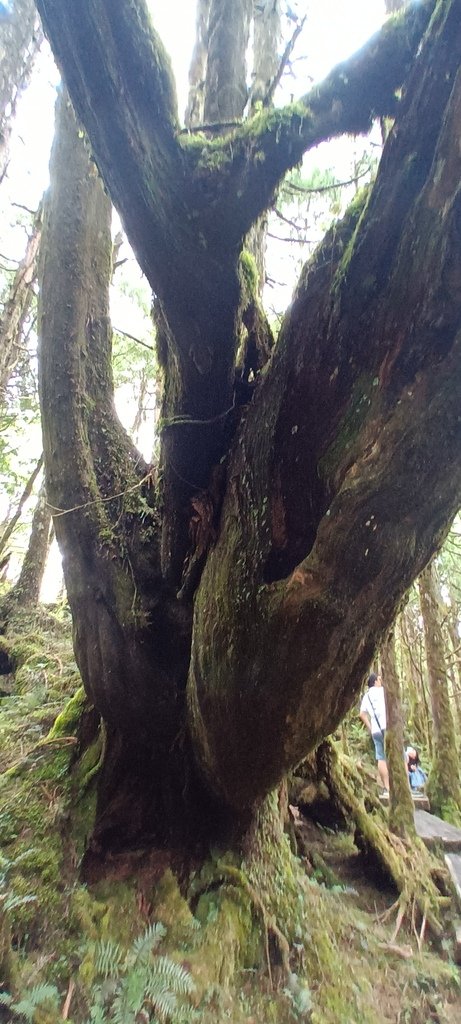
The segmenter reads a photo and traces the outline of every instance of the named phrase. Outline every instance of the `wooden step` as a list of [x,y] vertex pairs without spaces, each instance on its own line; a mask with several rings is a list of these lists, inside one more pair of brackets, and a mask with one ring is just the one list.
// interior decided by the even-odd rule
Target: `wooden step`
[[461,852],[461,830],[446,822],[439,818],[435,815],[427,813],[425,810],[415,809],[415,820],[416,832],[428,848],[433,848],[438,846],[442,846],[444,850],[452,852]]
[[445,854],[444,859],[450,874],[457,897],[458,901],[461,907],[461,855],[454,853]]
[[429,812],[430,810],[430,803],[428,798],[425,793],[412,793],[413,803],[414,801],[415,810],[417,809]]
[[461,923],[459,922],[455,925],[454,934],[454,959],[455,963],[461,966]]
[[[423,793],[412,793],[413,802],[415,807],[421,810],[430,811],[430,805],[428,797]],[[380,800],[384,807],[389,805],[389,796],[387,795],[380,794]]]

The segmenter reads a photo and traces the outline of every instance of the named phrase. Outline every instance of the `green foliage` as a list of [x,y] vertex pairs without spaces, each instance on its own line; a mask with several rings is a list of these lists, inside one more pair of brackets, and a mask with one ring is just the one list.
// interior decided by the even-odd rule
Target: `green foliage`
[[32,988],[18,1001],[14,1001],[12,996],[7,993],[0,993],[0,1004],[9,1008],[16,1017],[24,1019],[31,1024],[34,1020],[37,1008],[42,1007],[44,1004],[56,1010],[59,1002],[59,995],[58,991],[54,985],[46,984],[40,984]]
[[96,977],[101,983],[95,994],[94,1002],[90,1010],[87,1024],[135,1024],[142,1011],[143,1019],[153,1023],[177,1024],[192,1018],[190,1005],[184,1006],[184,1000],[194,991],[194,984],[188,971],[180,964],[165,956],[153,954],[166,933],[166,929],[159,923],[155,923],[134,940],[130,948],[125,953],[119,944],[112,941],[97,941],[91,948]]

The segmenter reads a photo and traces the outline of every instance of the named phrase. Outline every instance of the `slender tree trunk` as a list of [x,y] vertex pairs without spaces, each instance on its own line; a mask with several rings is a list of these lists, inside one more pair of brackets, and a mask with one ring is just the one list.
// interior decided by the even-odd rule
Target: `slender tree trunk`
[[451,651],[452,674],[454,695],[453,699],[456,710],[458,741],[461,736],[461,639],[458,632],[458,613],[457,606],[453,592],[449,589],[450,606],[447,616],[447,629],[449,636],[449,640]]
[[433,759],[428,782],[428,793],[433,809],[447,819],[459,821],[461,816],[461,788],[459,776],[459,765],[452,710],[450,704],[440,602],[440,595],[435,566],[432,562],[419,577],[419,585],[421,608],[424,625],[428,674],[431,697],[432,723],[434,736]]
[[418,658],[418,651],[420,644],[420,638],[417,634],[413,617],[413,610],[406,606],[400,617],[400,628],[401,632],[403,665],[408,697],[409,712],[408,717],[408,737],[417,748],[422,746],[431,753],[431,737],[428,725],[429,721],[427,697],[423,676]]
[[394,634],[390,633],[381,650],[381,659],[385,692],[387,725],[386,736],[386,753],[388,764],[390,784],[389,827],[393,832],[401,837],[415,836],[414,807],[404,757],[404,723],[401,699],[401,689],[396,663]]
[[139,384],[139,389],[136,412],[133,421],[130,432],[130,435],[136,444],[138,443],[138,436],[145,414],[145,408],[146,398],[148,390],[149,380],[147,369],[143,368]]
[[25,504],[32,493],[33,487],[36,479],[39,474],[43,464],[43,455],[41,455],[28,480],[20,497],[16,511],[4,529],[0,539],[0,555],[4,550],[16,526],[20,519]]
[[30,309],[33,296],[33,284],[36,278],[37,270],[37,261],[41,235],[42,210],[41,205],[35,216],[32,231],[27,243],[25,254],[14,275],[5,301],[0,319],[0,406],[4,403],[7,384],[20,356],[20,347],[21,337],[25,321]]
[[[278,45],[281,37],[281,9],[280,0],[265,0],[261,3],[254,1],[254,31],[253,48],[254,54],[251,93],[250,99],[252,111],[259,104],[269,105],[272,99],[271,88],[279,69]],[[265,283],[265,258],[267,223],[267,214],[263,214],[252,228],[247,237],[245,244],[254,257],[259,274],[258,293],[261,296]]]
[[11,14],[0,21],[0,182],[2,181],[7,168],[9,143],[18,97],[29,81],[34,62],[42,43],[43,35],[38,18],[34,0],[14,0]]
[[204,115],[206,123],[225,122],[242,117],[248,99],[246,57],[253,5],[253,0],[234,0],[232,7],[232,17],[229,17],[229,5],[227,0],[211,0],[209,19],[208,48],[205,90]]
[[188,104],[185,116],[185,125],[191,129],[204,123],[205,86],[208,52],[209,19],[212,0],[198,0],[197,5],[196,28],[196,36],[189,74],[189,91]]
[[278,47],[281,36],[281,5],[280,0],[263,0],[259,2],[254,1],[254,54],[253,79],[251,91],[251,100],[252,104],[268,102],[271,98],[271,88],[279,69],[279,62]]
[[51,513],[47,504],[45,481],[43,481],[38,495],[36,507],[34,512],[28,546],[22,565],[18,580],[9,596],[24,606],[32,606],[38,604],[41,585],[46,565],[50,542]]

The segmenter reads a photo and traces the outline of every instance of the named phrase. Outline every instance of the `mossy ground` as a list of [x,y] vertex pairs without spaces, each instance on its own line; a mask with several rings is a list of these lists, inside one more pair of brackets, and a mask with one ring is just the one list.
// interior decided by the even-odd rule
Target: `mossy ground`
[[[99,736],[80,763],[74,764],[76,712],[81,706],[78,675],[72,655],[69,617],[64,610],[48,610],[15,619],[3,639],[11,653],[21,690],[0,700],[1,767],[0,784],[0,867],[2,902],[10,926],[18,997],[25,997],[39,984],[52,984],[56,998],[39,1006],[32,1019],[37,1024],[57,1024],[64,1019],[85,1024],[105,988],[94,963],[98,943],[113,941],[128,955],[137,937],[156,921],[166,929],[156,953],[185,968],[194,982],[194,991],[182,998],[186,1015],[169,1018],[240,1024],[398,1024],[454,1024],[461,1015],[460,973],[450,960],[448,948],[432,950],[428,943],[420,953],[412,933],[402,933],[392,942],[393,922],[384,923],[379,916],[395,900],[395,893],[365,876],[363,863],[350,834],[331,832],[300,819],[304,845],[309,851],[309,863],[293,857],[287,837],[276,831],[270,804],[262,818],[257,840],[243,861],[219,849],[179,881],[164,852],[157,851],[139,861],[136,872],[117,865],[111,878],[86,888],[78,879],[78,866],[94,810],[94,774],[102,750]],[[0,1006],[0,1021],[21,1020]],[[114,1020],[109,1003],[103,1020]]]

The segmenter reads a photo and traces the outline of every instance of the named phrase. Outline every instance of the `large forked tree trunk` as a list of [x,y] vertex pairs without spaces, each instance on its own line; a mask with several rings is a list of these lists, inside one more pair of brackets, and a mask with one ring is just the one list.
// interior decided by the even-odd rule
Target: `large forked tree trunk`
[[[108,723],[107,754],[98,810],[97,836],[103,845],[172,836],[181,801],[213,795],[240,829],[269,790],[335,727],[355,697],[377,643],[383,639],[403,594],[442,539],[461,499],[460,353],[461,339],[460,214],[461,0],[441,4],[421,45],[433,5],[423,2],[386,28],[361,52],[292,109],[264,112],[217,140],[179,134],[168,62],[141,0],[127,6],[120,0],[71,0],[37,0],[44,22],[105,181],[157,299],[160,353],[165,383],[161,476],[157,495],[150,492],[148,473],[113,415],[106,285],[110,271],[103,194],[65,109],[62,139],[55,144],[42,295],[42,401],[49,501],[63,512],[55,518],[74,620],[76,653],[86,688]],[[396,116],[375,186],[331,232],[303,273],[270,364],[244,413],[236,408],[234,378],[244,292],[238,267],[243,238],[268,205],[281,176],[311,146],[332,135],[367,130],[374,116]],[[216,34],[226,5],[214,3]],[[210,836],[217,815],[199,818]]]

